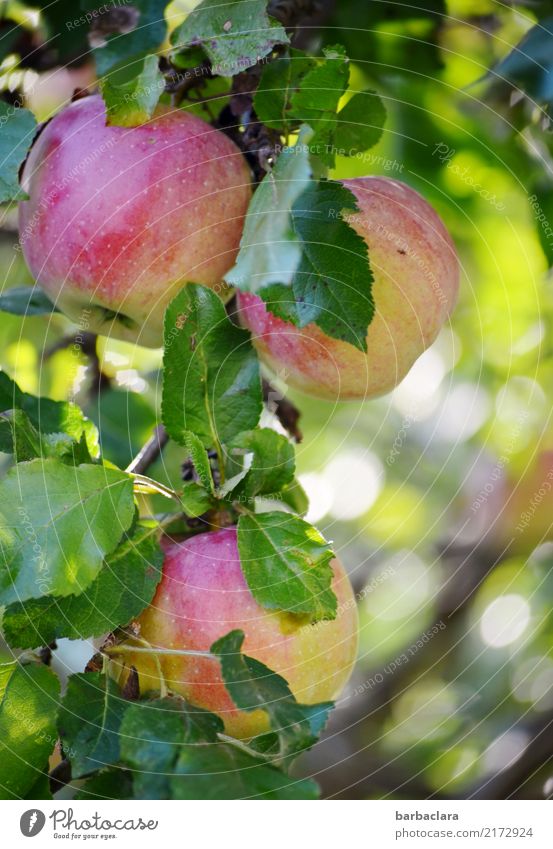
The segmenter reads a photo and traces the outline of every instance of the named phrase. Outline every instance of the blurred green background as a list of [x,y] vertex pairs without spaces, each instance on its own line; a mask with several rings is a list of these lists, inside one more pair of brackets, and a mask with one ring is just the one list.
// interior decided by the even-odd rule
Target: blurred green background
[[[553,216],[552,138],[546,111],[502,80],[482,81],[489,68],[506,56],[536,21],[551,13],[548,5],[514,6],[459,0],[412,9],[405,5],[340,1],[319,31],[318,44],[344,42],[353,62],[352,89],[376,88],[384,100],[389,117],[380,144],[359,158],[339,160],[333,178],[379,173],[411,184],[435,206],[453,234],[462,262],[461,295],[450,323],[393,394],[367,403],[332,405],[292,394],[302,414],[303,441],[297,452],[300,477],[312,501],[308,518],[322,529],[349,570],[359,601],[361,636],[357,669],[324,740],[300,764],[301,772],[315,774],[327,795],[346,798],[507,797],[542,798],[553,795],[553,549],[548,541],[553,521],[553,496],[547,489],[536,507],[536,497],[553,466],[551,404],[553,372],[551,264],[553,244],[543,225]],[[0,317],[0,365],[28,392],[79,401],[100,427],[104,455],[124,467],[149,436],[158,416],[160,353],[100,338],[96,345],[104,380],[101,394],[89,393],[92,369],[86,358],[56,344],[75,329],[61,316],[22,318],[2,313]],[[44,119],[91,76],[86,67],[16,75],[5,58],[1,86],[24,88],[28,104]],[[1,289],[32,282],[16,244],[15,210],[4,208],[0,238]],[[178,484],[182,450],[170,444],[151,474]],[[532,521],[519,533],[514,526],[529,509]],[[87,650],[65,657],[81,664]],[[173,3],[171,15],[194,4]]]

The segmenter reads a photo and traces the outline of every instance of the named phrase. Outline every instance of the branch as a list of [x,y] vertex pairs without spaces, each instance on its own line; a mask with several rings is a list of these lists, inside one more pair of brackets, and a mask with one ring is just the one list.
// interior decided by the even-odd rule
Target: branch
[[262,384],[263,396],[264,400],[268,407],[269,411],[275,414],[280,423],[289,434],[295,439],[296,443],[301,443],[303,436],[298,424],[301,414],[292,402],[287,399],[267,380],[263,379]]
[[169,438],[163,424],[159,424],[155,429],[152,435],[126,469],[128,473],[144,474],[160,455],[163,449],[168,442]]
[[523,787],[527,783],[532,780],[539,769],[548,765],[553,759],[553,712],[550,712],[547,716],[530,726],[518,725],[521,729],[530,735],[530,741],[521,756],[512,764],[498,773],[489,777],[466,794],[468,799],[479,799],[483,800],[498,799],[509,799],[516,795]]

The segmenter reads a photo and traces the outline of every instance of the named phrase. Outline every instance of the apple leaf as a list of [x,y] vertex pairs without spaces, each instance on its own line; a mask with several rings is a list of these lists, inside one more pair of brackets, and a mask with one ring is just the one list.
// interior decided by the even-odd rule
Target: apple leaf
[[31,145],[37,128],[37,123],[35,117],[29,110],[0,101],[0,202],[25,199],[26,195],[19,186],[19,169],[26,156]]
[[184,484],[180,496],[183,511],[185,515],[191,518],[198,518],[216,506],[217,502],[215,498],[208,493],[201,484],[192,481]]
[[[167,25],[164,12],[167,5],[167,0],[132,0],[127,3],[118,5],[120,23],[118,31],[103,34],[103,44],[94,47],[93,51],[99,77],[109,74],[114,66],[144,54],[157,52],[165,40],[167,32]],[[84,11],[92,11],[98,8],[98,0],[81,0],[81,6]]]
[[30,316],[50,314],[59,311],[42,290],[35,286],[24,285],[13,287],[8,289],[0,295],[0,310],[15,315]]
[[126,770],[115,767],[110,767],[96,773],[84,782],[73,798],[78,801],[83,800],[88,800],[97,801],[101,799],[113,800],[116,799],[127,800],[132,799],[133,790],[132,775]]
[[192,707],[179,697],[168,697],[160,699],[134,703],[126,711],[121,726],[121,761],[133,770],[134,797],[140,799],[165,799],[170,797],[169,782],[182,746],[186,744],[217,742],[217,735],[225,729],[220,717],[199,708]]
[[10,604],[5,610],[3,620],[3,630],[8,645],[24,649],[49,644],[58,638],[81,639],[99,636],[127,623],[136,616],[151,602],[160,579],[163,556],[158,540],[160,527],[154,522],[143,520],[107,559],[99,574],[87,589],[79,595],[71,595],[64,598],[48,597]]
[[165,87],[165,79],[159,68],[158,56],[150,54],[130,63],[126,61],[122,64],[114,67],[100,82],[100,90],[106,106],[107,121],[108,125],[131,127],[143,124],[152,116]]
[[280,742],[280,756],[296,755],[314,744],[334,705],[333,701],[315,705],[305,706],[298,703],[284,678],[272,671],[258,660],[242,654],[241,650],[244,639],[244,633],[236,629],[218,640],[211,646],[211,650],[220,660],[223,679],[235,705],[240,709],[249,712],[261,709],[268,713],[272,731],[277,734]]
[[[40,8],[41,16],[41,21],[44,27],[48,48],[58,60],[55,64],[66,65],[67,60],[85,57],[89,51],[89,44],[87,39],[88,27],[85,21],[80,19],[79,0],[57,0],[53,4],[52,0],[33,0],[33,6]],[[91,9],[97,9],[102,4],[97,0],[91,0]]]
[[[64,433],[72,437],[75,442],[79,442],[84,438],[86,445],[91,457],[97,458],[99,454],[98,437],[98,432],[93,422],[87,419],[79,407],[73,403],[69,402],[54,401],[48,398],[38,397],[22,392],[16,383],[9,378],[5,373],[0,371],[0,411],[6,411],[19,408],[25,412],[33,426],[42,434],[55,434]],[[5,421],[0,427],[0,450],[5,451],[11,442],[10,425]]]
[[304,123],[312,127],[313,135],[309,143],[309,152],[327,167],[334,167],[336,155],[351,156],[367,150],[379,141],[386,118],[386,112],[379,96],[374,91],[360,92],[354,95],[342,109],[338,112],[339,101],[347,89],[349,77],[349,62],[342,45],[323,48],[324,59],[317,60],[297,50],[290,50],[289,55],[276,60],[264,68],[254,99],[256,114],[262,122],[288,136]]
[[243,468],[247,471],[234,488],[230,496],[232,500],[251,500],[257,496],[278,494],[293,479],[295,471],[295,456],[294,447],[287,438],[268,428],[257,428],[237,435],[228,446],[229,453],[232,460],[233,475]]
[[193,464],[201,484],[205,490],[211,494],[214,494],[215,490],[211,467],[206,449],[197,435],[189,431],[183,434],[183,443]]
[[357,209],[352,193],[341,184],[330,181],[312,182],[294,203],[292,216],[295,230],[303,245],[302,258],[293,281],[293,287],[299,326],[303,327],[314,322],[329,336],[349,343],[363,351],[367,350],[367,329],[374,315],[374,301],[372,295],[372,273],[369,266],[367,246],[364,240],[342,217],[343,209]]
[[341,155],[354,156],[371,148],[380,140],[386,119],[386,110],[380,97],[376,92],[368,90],[354,94],[337,115],[337,120],[333,135],[333,145]]
[[301,259],[301,245],[292,227],[291,208],[309,184],[312,174],[307,143],[312,134],[310,128],[303,128],[296,146],[283,150],[271,172],[266,175],[254,193],[248,209],[238,256],[234,266],[225,277],[226,282],[244,291],[258,292],[264,287],[278,283],[290,285]]
[[279,499],[284,503],[291,508],[294,513],[301,515],[305,515],[309,508],[309,501],[305,491],[297,479],[293,479],[291,483],[283,487],[279,494]]
[[488,82],[493,81],[507,82],[523,92],[535,103],[545,108],[551,117],[553,104],[553,87],[552,82],[553,60],[553,17],[549,16],[543,19],[529,30],[518,44],[486,74],[485,78]]
[[253,756],[231,744],[221,743],[216,745],[188,746],[183,747],[176,765],[176,775],[171,779],[172,798],[178,800],[212,800],[265,799],[284,800],[317,799],[319,795],[318,785],[312,780],[293,778],[271,765],[266,760]]
[[35,428],[27,414],[18,408],[0,413],[0,451],[7,453],[13,453],[16,462],[31,460],[40,457],[53,457],[74,465],[93,462],[83,433],[78,443],[66,433],[42,434]]
[[270,127],[281,131],[286,135],[296,128],[297,122],[301,124],[303,119],[296,114],[291,114],[291,102],[293,95],[297,92],[308,73],[317,67],[317,60],[301,51],[291,48],[288,55],[268,63],[263,69],[259,83],[254,98],[254,106],[256,114],[260,121]]
[[71,763],[72,779],[78,779],[119,761],[120,744],[119,731],[123,715],[129,704],[122,696],[119,688],[113,679],[99,672],[73,674],[69,679],[67,691],[60,707],[58,726],[63,748]]
[[201,46],[212,63],[212,73],[223,76],[232,76],[250,67],[271,52],[276,44],[289,44],[289,38],[284,28],[267,15],[267,0],[228,0],[224,2],[217,0],[202,0],[172,35],[171,40],[177,51]]
[[206,448],[215,448],[221,457],[221,445],[228,443],[239,432],[255,427],[261,413],[262,401],[258,361],[247,331],[237,327],[231,322],[219,297],[211,289],[188,283],[168,307],[165,316],[165,343],[162,407],[163,422],[171,438],[190,449],[191,444],[189,432],[193,432]]
[[335,619],[337,612],[337,599],[331,588],[332,572],[330,564],[333,554],[331,547],[313,526],[296,516],[279,511],[256,514],[249,513],[241,516],[238,523],[238,547],[242,570],[254,598],[265,608],[283,610],[296,614],[307,614],[312,622],[324,619]]
[[262,297],[270,311],[280,318],[301,327],[314,322],[328,335],[365,351],[367,330],[374,314],[374,303],[372,295],[372,277],[366,243],[344,217],[344,211],[358,211],[357,202],[351,191],[338,182],[311,179],[309,160],[310,131],[303,130],[297,145],[282,152],[273,171],[264,178],[254,195],[249,207],[237,261],[225,278],[227,282],[243,291],[253,292]]
[[31,663],[24,665],[14,662],[0,665],[0,799],[20,799],[28,794],[44,772],[48,769],[48,759],[53,750],[57,738],[56,723],[60,685],[57,677],[47,666]]
[[105,556],[113,551],[131,524],[134,516],[133,484],[130,476],[118,470],[95,465],[68,466],[55,459],[37,459],[14,466],[0,483],[0,524],[3,528],[0,540],[0,603],[5,604],[50,595],[66,596],[85,590],[99,573]]

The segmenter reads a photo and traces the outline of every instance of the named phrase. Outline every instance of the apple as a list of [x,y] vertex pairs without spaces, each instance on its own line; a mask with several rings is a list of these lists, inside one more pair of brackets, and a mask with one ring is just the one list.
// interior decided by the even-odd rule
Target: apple
[[251,193],[250,171],[244,158],[229,137],[185,111],[160,107],[148,123],[130,128],[106,125],[106,110],[101,96],[95,95],[78,100],[57,114],[45,127],[32,148],[22,174],[22,187],[30,198],[20,204],[20,244],[34,278],[65,314],[94,332],[153,347],[163,344],[163,316],[167,304],[185,283],[191,281],[212,287],[222,295],[227,291],[221,279],[234,262]]
[[[351,584],[339,560],[333,559],[333,587],[338,599],[338,617],[334,620],[308,624],[301,618],[285,612],[268,611],[256,602],[247,585],[241,569],[235,527],[200,534],[184,541],[165,541],[162,578],[152,603],[137,620],[140,638],[156,649],[209,651],[212,644],[232,630],[241,629],[245,632],[244,653],[260,661],[284,677],[299,703],[310,704],[336,698],[349,678],[357,651],[357,610]],[[158,653],[157,659],[169,690],[182,695],[192,704],[209,710],[221,716],[227,733],[238,738],[248,738],[268,730],[267,714],[261,710],[246,712],[236,708],[222,680],[219,661],[214,657],[203,657]],[[123,679],[131,665],[137,668],[141,693],[160,691],[159,669],[152,654],[130,652],[123,655],[125,667],[119,676]]]
[[251,331],[260,358],[272,372],[284,374],[289,386],[323,399],[340,400],[371,398],[389,392],[403,379],[415,361],[434,340],[455,305],[459,284],[459,265],[454,245],[441,219],[423,197],[405,184],[382,176],[343,180],[343,184],[354,193],[360,211],[347,216],[348,222],[367,243],[374,280],[373,289],[375,315],[368,329],[366,355],[348,343],[329,337],[314,324],[299,328],[274,316],[256,294],[239,293],[238,304],[241,323]]

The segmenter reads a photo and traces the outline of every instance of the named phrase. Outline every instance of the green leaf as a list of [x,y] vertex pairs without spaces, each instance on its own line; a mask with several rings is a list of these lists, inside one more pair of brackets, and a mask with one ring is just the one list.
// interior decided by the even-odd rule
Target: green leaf
[[182,489],[181,498],[181,502],[184,513],[191,518],[196,518],[201,516],[207,512],[216,505],[216,499],[207,492],[201,484],[192,481],[184,484]]
[[34,427],[28,415],[20,409],[15,409],[0,413],[0,451],[14,454],[16,462],[20,462],[34,459],[38,457],[53,457],[74,465],[92,462],[84,436],[77,442],[66,433],[42,434]]
[[372,295],[372,273],[369,266],[367,246],[364,240],[343,218],[343,210],[357,207],[350,191],[340,184],[330,181],[321,181],[310,184],[295,202],[293,208],[294,228],[303,245],[302,258],[293,282],[293,288],[300,328],[314,322],[329,336],[349,343],[366,352],[367,329],[374,315],[374,301]]
[[334,117],[340,99],[346,90],[349,78],[349,61],[342,46],[337,45],[323,49],[324,61],[316,63],[315,67],[309,69],[302,79],[299,87],[290,97],[290,111],[292,115],[297,116],[297,121],[308,123],[316,130],[318,121],[325,120],[325,112]]
[[347,57],[343,48],[338,46],[324,49],[325,60],[319,63],[304,76],[298,90],[292,94],[289,106],[289,115],[296,117],[297,121],[305,122],[313,128],[314,135],[310,143],[310,152],[315,155],[328,167],[333,167],[335,160],[335,152],[333,142],[333,133],[337,119],[336,114],[339,101],[347,87],[349,76],[349,66]]
[[[77,405],[69,402],[60,402],[45,398],[23,393],[15,382],[10,379],[5,373],[0,371],[0,411],[5,411],[17,408],[22,410],[26,413],[34,427],[43,434],[53,434],[66,433],[78,443],[84,438],[91,457],[95,458],[99,455],[98,440],[98,432],[93,422],[88,419]],[[8,425],[4,423],[6,430]],[[0,445],[0,450],[4,450]]]
[[26,156],[35,135],[37,123],[35,118],[31,111],[0,101],[0,202],[25,199],[26,195],[19,187],[19,169]]
[[[259,428],[237,435],[229,445],[229,451],[237,467],[242,468],[247,459],[247,473],[232,491],[232,500],[251,500],[258,495],[270,495],[279,493],[283,487],[293,480],[295,469],[295,458],[294,447],[287,438],[268,428]],[[242,459],[241,463],[236,462],[238,457]]]
[[134,797],[142,799],[161,799],[170,797],[169,782],[183,744],[217,742],[217,734],[225,730],[222,720],[214,714],[188,705],[184,700],[177,697],[169,697],[161,699],[134,703],[126,710],[121,727],[121,760],[134,771]]
[[48,759],[53,750],[57,739],[56,722],[60,686],[57,677],[48,667],[36,664],[22,665],[16,662],[0,665],[0,798],[12,799],[25,797],[33,788],[43,772],[47,770]]
[[301,245],[292,227],[291,208],[309,184],[312,172],[309,160],[308,142],[313,132],[306,126],[300,134],[297,145],[282,151],[273,170],[265,176],[255,192],[249,206],[236,263],[225,277],[226,282],[244,291],[257,292],[272,284],[291,284],[301,259]]
[[193,463],[195,470],[204,489],[211,494],[214,494],[215,490],[211,467],[206,449],[202,442],[196,434],[190,431],[183,433],[183,444],[187,451],[189,456]]
[[193,747],[189,746],[183,747],[175,769],[180,774],[171,779],[172,799],[183,800],[246,799],[317,799],[319,794],[317,784],[309,779],[298,779],[292,778],[276,768],[230,744],[219,744]]
[[192,430],[205,447],[215,448],[221,458],[221,445],[229,442],[238,432],[255,427],[261,413],[262,401],[258,362],[247,331],[235,326],[227,316],[223,303],[214,292],[207,288],[188,283],[168,307],[165,316],[165,345],[162,418],[170,437],[180,444],[192,446],[188,433]]
[[353,156],[374,146],[380,140],[386,117],[386,110],[380,97],[373,91],[363,91],[355,94],[337,115],[337,122],[333,135],[333,144],[339,153],[348,156]]
[[72,675],[69,679],[66,693],[60,708],[58,727],[64,750],[71,763],[72,779],[78,779],[119,761],[120,739],[119,732],[122,716],[130,703],[122,698],[118,685],[111,678],[100,673],[81,673]]
[[10,288],[0,295],[0,310],[9,313],[16,315],[29,316],[49,314],[59,311],[42,290],[35,286],[24,285]]
[[[45,27],[46,42],[49,50],[56,56],[60,64],[66,65],[66,60],[84,58],[90,50],[87,38],[89,28],[86,20],[81,19],[79,3],[74,0],[34,0],[33,6],[41,9],[41,19]],[[90,9],[98,9],[101,4],[98,0],[94,0]]]
[[92,465],[68,466],[55,459],[38,459],[12,467],[0,485],[0,603],[7,604],[48,595],[67,596],[87,588],[100,571],[104,557],[115,549],[122,535],[130,526],[134,516],[133,486],[131,477],[121,471]]
[[52,792],[50,790],[50,782],[48,770],[48,763],[46,763],[43,771],[39,776],[37,780],[26,794],[24,798],[31,800],[53,800]]
[[291,101],[294,93],[298,91],[304,79],[308,73],[318,66],[316,59],[307,55],[301,51],[290,49],[289,55],[275,60],[267,64],[263,69],[257,90],[254,96],[254,106],[256,114],[261,122],[272,128],[280,130],[287,135],[301,121],[296,114],[291,113]]
[[201,46],[212,63],[213,73],[224,76],[232,76],[250,67],[272,51],[275,45],[289,43],[289,39],[284,28],[267,15],[267,0],[203,0],[187,17],[181,26],[176,29],[172,36],[171,40],[178,50],[189,47]]
[[297,50],[291,50],[290,55],[274,61],[264,68],[254,99],[256,113],[262,122],[288,135],[303,123],[310,124],[314,132],[313,146],[318,139],[320,126],[330,121],[334,126],[339,101],[347,87],[349,76],[349,64],[344,49],[340,46],[324,48],[324,59],[317,60]]
[[132,534],[108,558],[97,577],[83,593],[62,598],[47,597],[9,605],[5,610],[2,624],[6,641],[13,647],[30,648],[48,644],[59,638],[81,639],[99,636],[126,624],[135,617],[151,602],[160,579],[163,554],[159,544],[159,526],[154,522],[144,520],[137,524]]
[[[299,318],[294,293],[293,286],[275,283],[261,289],[258,294],[266,304],[268,309],[276,316],[284,321],[297,325],[299,324]],[[301,259],[301,248],[300,250],[300,261]]]
[[522,91],[537,104],[546,108],[550,115],[553,104],[553,15],[542,20],[528,31],[514,49],[490,70],[486,76],[487,80],[506,81]]
[[[122,31],[105,35],[105,44],[94,48],[94,53],[99,77],[109,73],[113,67],[141,55],[157,52],[166,38],[167,26],[164,14],[168,0],[132,0],[132,2],[117,7],[123,22]],[[80,0],[84,11],[98,9],[98,0]]]
[[263,709],[269,716],[271,729],[279,736],[281,756],[297,755],[300,751],[310,748],[315,742],[327,719],[329,713],[334,706],[333,702],[327,702],[316,705],[304,706],[298,703],[284,678],[271,670],[258,660],[242,654],[241,649],[244,639],[244,633],[238,629],[226,635],[211,646],[211,652],[219,658],[224,682],[227,689],[237,707],[248,712]]
[[280,131],[287,136],[305,122],[313,128],[314,134],[309,144],[310,153],[318,158],[328,167],[334,167],[336,154],[352,156],[373,146],[380,138],[386,115],[382,101],[375,92],[362,92],[354,95],[342,110],[338,112],[339,101],[348,86],[349,72],[348,60],[343,48],[339,45],[323,49],[325,59],[317,60],[293,49],[289,56],[276,60],[264,68],[254,100],[256,114],[263,123]]
[[165,87],[165,79],[159,68],[158,56],[148,55],[130,63],[127,61],[113,68],[107,76],[100,80],[100,88],[106,107],[108,124],[129,127],[140,125],[146,122],[153,114]]
[[133,784],[131,774],[127,771],[123,769],[113,767],[102,770],[89,778],[81,787],[74,797],[75,800],[91,800],[106,799],[110,800],[115,799],[127,800],[133,798]]
[[296,514],[303,515],[307,513],[309,506],[308,498],[303,488],[297,479],[294,479],[291,483],[283,488],[280,493],[280,499],[292,509]]
[[335,619],[337,611],[337,599],[331,588],[332,572],[330,564],[333,554],[330,546],[316,529],[302,519],[283,512],[241,515],[238,524],[238,546],[242,570],[254,598],[265,608],[283,610],[296,614],[308,614],[312,623],[324,619]]

